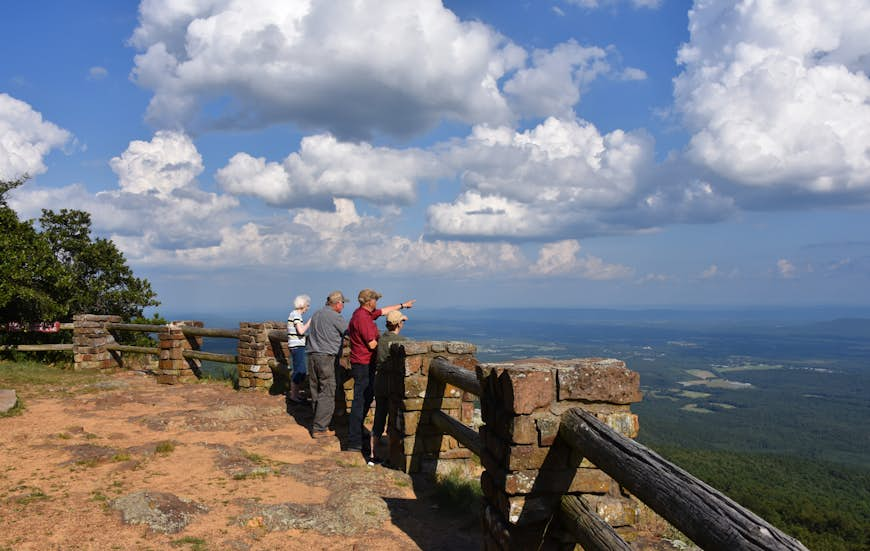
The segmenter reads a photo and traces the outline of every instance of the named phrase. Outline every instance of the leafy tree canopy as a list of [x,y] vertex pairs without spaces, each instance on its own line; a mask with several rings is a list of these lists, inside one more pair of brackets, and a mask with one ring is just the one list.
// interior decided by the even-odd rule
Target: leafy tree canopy
[[23,183],[22,179],[10,182],[0,181],[0,322],[11,321],[24,322],[68,318],[77,313],[116,314],[127,320],[141,317],[146,307],[159,305],[149,281],[135,277],[121,252],[111,240],[91,237],[91,215],[84,211],[64,209],[57,213],[43,209],[39,222],[41,232],[35,228],[32,221],[19,221],[17,214],[6,205],[5,193]]

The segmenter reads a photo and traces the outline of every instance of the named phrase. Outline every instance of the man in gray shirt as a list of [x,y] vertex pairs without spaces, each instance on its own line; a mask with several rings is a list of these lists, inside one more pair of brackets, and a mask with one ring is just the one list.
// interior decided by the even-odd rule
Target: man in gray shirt
[[309,389],[314,415],[311,432],[312,438],[318,438],[334,436],[334,431],[329,429],[335,407],[336,375],[337,363],[348,324],[341,314],[346,299],[340,290],[329,294],[325,306],[313,314],[310,320],[306,348],[308,365]]

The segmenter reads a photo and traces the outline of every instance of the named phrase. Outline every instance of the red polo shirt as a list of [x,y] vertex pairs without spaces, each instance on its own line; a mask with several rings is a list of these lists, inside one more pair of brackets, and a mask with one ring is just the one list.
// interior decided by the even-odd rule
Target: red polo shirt
[[359,307],[353,313],[348,326],[348,334],[350,345],[350,362],[354,364],[370,364],[372,357],[376,351],[369,348],[367,343],[373,340],[378,340],[379,334],[375,321],[381,314],[381,309],[376,309],[370,312],[363,307]]

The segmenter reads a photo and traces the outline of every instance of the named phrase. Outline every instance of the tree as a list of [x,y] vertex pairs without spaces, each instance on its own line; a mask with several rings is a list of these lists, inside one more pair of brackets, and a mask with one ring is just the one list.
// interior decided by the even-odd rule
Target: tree
[[50,320],[67,313],[65,301],[61,298],[69,288],[69,278],[61,263],[57,261],[48,243],[34,228],[31,222],[20,222],[15,212],[4,204],[0,204],[0,322],[29,322]]
[[136,277],[127,265],[123,254],[112,241],[101,238],[91,239],[91,214],[79,210],[61,209],[59,213],[44,209],[39,220],[42,232],[54,255],[64,268],[71,285],[71,292],[66,302],[66,307],[69,315],[77,313],[116,314],[127,320],[142,316],[144,308],[160,304],[148,281]]
[[90,214],[84,211],[63,209],[58,213],[44,209],[39,221],[42,231],[37,231],[32,221],[20,221],[17,215],[6,203],[6,192],[25,183],[27,177],[12,181],[0,181],[0,322],[24,322],[52,320],[71,316],[78,313],[115,314],[127,320],[142,316],[144,308],[159,305],[149,281],[134,276],[123,255],[112,241],[100,238],[92,239]]

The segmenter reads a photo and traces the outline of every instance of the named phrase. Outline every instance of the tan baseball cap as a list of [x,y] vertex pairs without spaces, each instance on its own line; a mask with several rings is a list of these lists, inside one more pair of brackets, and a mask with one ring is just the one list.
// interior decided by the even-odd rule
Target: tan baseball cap
[[386,317],[387,323],[391,325],[396,325],[401,322],[409,319],[398,310],[393,310],[388,313]]
[[341,302],[347,304],[348,300],[341,291],[333,291],[328,295],[327,300],[327,304],[335,304]]

